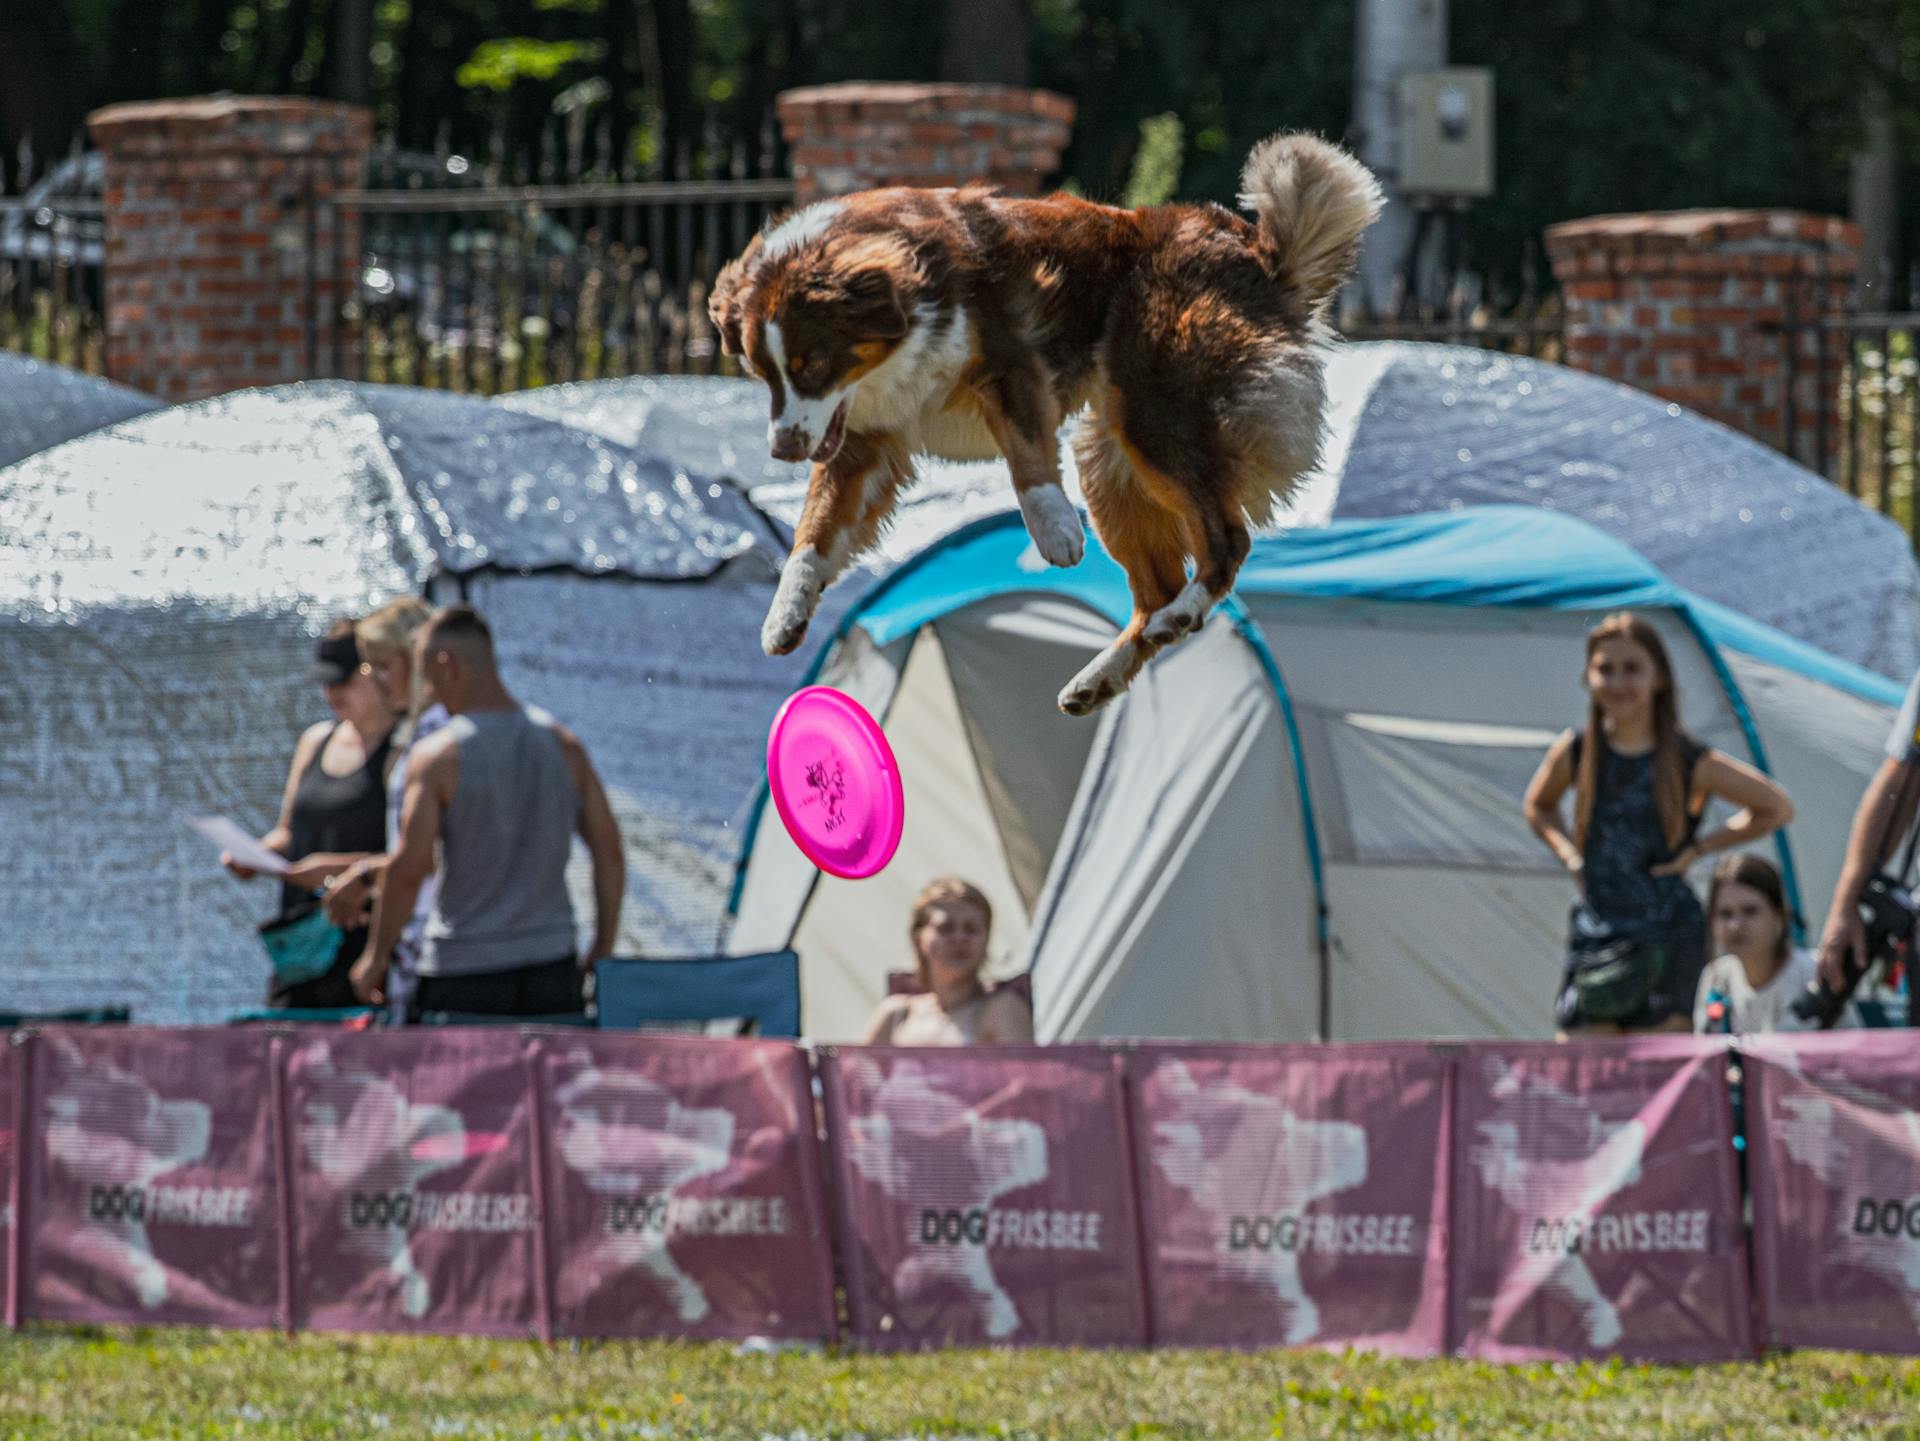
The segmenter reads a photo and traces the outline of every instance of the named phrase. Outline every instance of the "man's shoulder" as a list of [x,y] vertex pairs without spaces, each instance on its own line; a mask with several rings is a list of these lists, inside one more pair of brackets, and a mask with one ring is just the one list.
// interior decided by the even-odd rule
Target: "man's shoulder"
[[573,731],[550,713],[540,708],[528,705],[523,708],[530,722],[548,731],[553,737],[570,765],[585,763],[589,759],[585,745]]
[[449,722],[418,741],[409,756],[408,769],[409,777],[424,777],[438,770],[443,770],[457,761],[460,729],[456,723]]

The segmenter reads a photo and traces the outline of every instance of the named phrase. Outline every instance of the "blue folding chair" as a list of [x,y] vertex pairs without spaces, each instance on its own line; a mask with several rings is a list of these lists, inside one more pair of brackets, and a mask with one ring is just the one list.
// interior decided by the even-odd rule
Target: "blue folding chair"
[[0,1029],[22,1028],[32,1025],[63,1024],[129,1024],[131,1016],[130,1007],[125,1005],[108,1005],[95,1007],[39,1012],[0,1011]]
[[671,959],[616,958],[600,962],[595,971],[599,1027],[630,1030],[661,1022],[696,1022],[738,1018],[752,1022],[755,1033],[763,1037],[797,1038],[800,1033],[800,992],[797,954],[792,949],[750,955]]

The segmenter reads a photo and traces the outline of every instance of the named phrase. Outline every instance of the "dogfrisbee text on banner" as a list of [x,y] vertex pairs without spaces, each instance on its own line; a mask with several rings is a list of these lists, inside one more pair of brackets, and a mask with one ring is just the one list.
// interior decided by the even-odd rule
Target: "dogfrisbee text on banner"
[[1754,1261],[1764,1339],[1774,1345],[1920,1353],[1920,1056],[1909,1033],[1892,1030],[1753,1037],[1742,1041],[1754,1206]]
[[1455,1074],[1453,1336],[1467,1353],[1496,1360],[1624,1355],[1674,1363],[1729,1359],[1751,1355],[1744,1239],[1723,1044],[1680,1036],[1569,1046],[1546,1043],[1475,1046],[1464,1051]]
[[267,1037],[259,1032],[220,1029],[134,1030],[118,1027],[57,1027],[41,1031],[30,1044],[31,1139],[18,1150],[26,1186],[23,1205],[30,1222],[22,1281],[24,1317],[98,1323],[167,1323],[252,1327],[272,1325],[277,1318],[279,1218],[274,1166]]
[[516,1035],[477,1029],[411,1029],[387,1034],[338,1032],[297,1042],[288,1053],[286,1088],[295,1225],[294,1310],[299,1324],[310,1328],[527,1335],[538,1328],[529,1072],[524,1041]]
[[678,1037],[553,1037],[541,1042],[542,1098],[554,1255],[556,1328],[565,1334],[635,1336],[831,1338],[835,1328],[830,1249],[808,1067],[799,1048],[776,1042],[720,1042]]
[[1436,1354],[1443,1349],[1446,1317],[1448,1060],[1421,1046],[1264,1047],[1150,1046],[1128,1058],[1136,1095],[1136,1163],[1141,1177],[1142,1221],[1156,1342],[1202,1346],[1352,1345],[1397,1354]]
[[1063,1054],[1024,1046],[970,1049],[845,1048],[822,1059],[852,1334],[864,1344],[897,1349],[953,1344],[1138,1345],[1147,1340],[1126,1130],[1115,1057],[1098,1053]]

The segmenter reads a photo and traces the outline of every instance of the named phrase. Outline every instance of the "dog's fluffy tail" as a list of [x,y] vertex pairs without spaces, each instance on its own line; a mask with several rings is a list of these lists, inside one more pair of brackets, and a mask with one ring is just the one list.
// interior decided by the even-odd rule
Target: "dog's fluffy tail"
[[1318,315],[1354,268],[1360,235],[1379,214],[1385,199],[1374,174],[1347,152],[1315,136],[1289,132],[1269,138],[1253,150],[1242,173],[1240,204],[1257,216],[1256,254],[1276,281],[1295,290],[1307,312]]

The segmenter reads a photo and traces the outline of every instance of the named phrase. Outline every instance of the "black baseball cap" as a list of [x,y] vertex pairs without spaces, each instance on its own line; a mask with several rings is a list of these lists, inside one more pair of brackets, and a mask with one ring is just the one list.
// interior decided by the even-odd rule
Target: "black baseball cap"
[[309,679],[323,685],[334,685],[342,683],[351,678],[360,667],[361,659],[353,631],[347,630],[342,634],[323,637],[316,645],[315,659],[308,672]]

